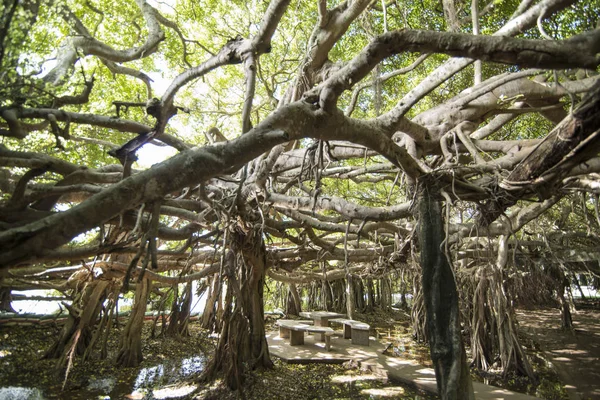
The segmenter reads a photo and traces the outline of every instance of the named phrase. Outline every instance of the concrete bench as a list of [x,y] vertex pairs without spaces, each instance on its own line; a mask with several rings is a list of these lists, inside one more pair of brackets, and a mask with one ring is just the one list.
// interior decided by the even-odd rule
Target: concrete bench
[[311,321],[305,321],[289,320],[281,319],[276,322],[280,329],[280,338],[290,338],[290,344],[291,346],[304,344],[304,336],[305,328],[310,327]]
[[333,329],[326,327],[319,327],[310,325],[312,321],[280,320],[278,320],[276,324],[280,327],[280,338],[290,338],[290,346],[303,345],[304,343],[304,332],[308,332],[322,335],[320,340],[325,342],[326,351],[330,349],[331,341],[331,337],[334,333]]
[[339,318],[337,319],[331,319],[330,322],[339,323],[344,325],[344,339],[352,339],[352,344],[364,345],[369,346],[369,339],[370,325],[359,321],[348,319]]
[[331,346],[331,338],[334,334],[334,330],[332,328],[326,327],[310,326],[304,330],[310,333],[315,333],[315,338],[325,342],[325,347],[328,352]]

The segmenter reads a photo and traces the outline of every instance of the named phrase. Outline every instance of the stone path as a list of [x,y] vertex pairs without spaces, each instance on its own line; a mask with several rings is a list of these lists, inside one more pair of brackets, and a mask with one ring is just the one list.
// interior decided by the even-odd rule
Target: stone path
[[[359,361],[364,365],[368,365],[376,372],[385,374],[390,381],[400,383],[433,393],[438,393],[433,369],[421,366],[413,362],[394,357],[389,357],[382,354],[385,346],[372,338],[369,346],[351,345],[350,340],[334,337],[331,342],[331,351],[326,351],[323,343],[315,341],[313,336],[306,336],[304,346],[289,346],[289,339],[279,338],[278,332],[269,332],[267,336],[270,354],[291,363],[311,363],[315,362],[328,363],[341,363],[351,360]],[[475,382],[474,387],[476,399],[487,400],[533,400],[538,398]]]

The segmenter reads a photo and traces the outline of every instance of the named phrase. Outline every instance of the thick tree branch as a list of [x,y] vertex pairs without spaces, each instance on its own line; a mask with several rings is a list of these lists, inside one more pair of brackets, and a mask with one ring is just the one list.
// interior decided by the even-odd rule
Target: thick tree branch
[[269,53],[271,50],[271,39],[285,12],[291,0],[272,0],[262,19],[259,32],[252,38],[252,47],[257,54]]
[[[400,99],[395,108],[386,114],[380,117],[392,120],[399,120],[418,102],[428,94],[452,76],[471,64],[475,60],[467,58],[454,58],[438,67],[416,86]],[[511,20],[494,34],[494,36],[514,36],[535,25],[539,15],[542,13],[548,15],[560,9],[565,8],[572,4],[576,0],[543,0],[520,15]]]
[[272,203],[275,207],[282,206],[296,210],[310,211],[317,210],[325,211],[326,210],[334,211],[347,218],[362,220],[379,221],[389,221],[401,218],[406,218],[410,216],[410,204],[406,203],[388,207],[367,207],[352,203],[338,197],[330,196],[317,198],[315,202],[309,197],[294,197],[271,193],[267,199],[268,202]]
[[142,45],[128,49],[122,50],[117,50],[102,42],[90,36],[88,30],[77,29],[82,36],[74,36],[65,40],[61,45],[56,66],[44,76],[44,81],[56,84],[60,83],[75,62],[79,52],[85,55],[94,55],[106,60],[120,63],[134,60],[148,56],[156,51],[160,42],[164,40],[165,36],[156,17],[155,10],[143,0],[135,0],[141,11],[146,23],[148,30],[148,36]]
[[[600,46],[600,30],[584,33],[564,41],[529,40],[504,37],[428,31],[404,30],[386,33],[376,38],[357,56],[345,67],[325,82],[320,89],[319,106],[325,110],[332,110],[342,92],[348,89],[361,80],[378,64],[384,59],[401,52],[414,51],[425,53],[443,53],[453,56],[466,57],[526,67],[534,67],[559,69],[580,67],[594,69],[600,64],[600,58],[596,56]],[[309,98],[313,93],[306,93]]]

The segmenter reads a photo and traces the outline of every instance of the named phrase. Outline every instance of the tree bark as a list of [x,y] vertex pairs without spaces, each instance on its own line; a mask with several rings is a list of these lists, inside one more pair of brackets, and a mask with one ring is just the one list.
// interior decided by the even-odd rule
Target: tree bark
[[421,277],[415,273],[413,280],[413,300],[411,304],[411,320],[413,336],[417,342],[427,342],[428,339],[426,331],[427,319],[427,315],[425,308]]
[[341,312],[346,308],[345,280],[337,280],[332,283],[333,310]]
[[346,308],[347,318],[352,319],[354,314],[355,306],[355,289],[353,283],[353,279],[351,275],[347,274],[345,282],[346,284]]
[[119,350],[116,361],[117,364],[124,367],[134,367],[140,364],[143,359],[141,338],[147,302],[151,284],[149,279],[144,278],[137,284],[134,301],[131,314],[122,336]]
[[293,315],[298,315],[302,311],[301,306],[301,302],[299,294],[296,285],[291,282],[288,287],[288,294],[286,314]]
[[178,296],[176,291],[176,296],[175,296],[169,317],[169,323],[166,332],[167,335],[176,337],[181,336],[189,336],[188,325],[190,315],[192,294],[192,285],[190,281],[186,286],[182,295]]
[[3,288],[1,289],[0,290],[0,311],[15,313],[16,311],[12,308],[11,301],[12,301],[10,288]]
[[492,267],[493,271],[490,282],[490,297],[488,301],[488,306],[492,308],[492,314],[495,319],[494,326],[497,331],[498,345],[498,350],[501,367],[505,376],[510,370],[514,370],[529,377],[532,381],[536,380],[534,372],[518,339],[515,314],[504,287],[505,275],[504,270],[507,264],[508,256],[507,235],[500,235],[498,242],[498,256],[496,264]]
[[391,311],[392,303],[392,286],[391,279],[388,275],[380,280],[381,294],[380,306],[383,311]]
[[208,298],[203,311],[201,326],[211,332],[217,332],[221,330],[221,325],[222,319],[218,317],[222,316],[221,285],[221,279],[218,274],[215,274],[212,279],[212,284],[211,282]]
[[321,283],[321,309],[325,311],[329,311],[330,310],[332,306],[331,289],[330,284],[326,280],[322,280]]
[[271,368],[273,364],[270,358],[265,332],[263,294],[266,263],[266,254],[265,245],[261,235],[261,231],[239,225],[232,234],[230,249],[226,251],[224,263],[224,273],[228,279],[224,310],[222,330],[215,354],[201,377],[204,381],[215,379],[218,375],[223,374],[226,383],[230,389],[235,390],[240,388],[244,380],[244,368],[254,369],[259,368]]
[[359,309],[357,310],[364,311],[365,307],[365,290],[363,282],[361,278],[352,277],[352,281],[354,289],[353,304],[354,302],[354,310]]
[[375,305],[375,290],[372,278],[368,278],[366,281],[367,293],[367,301],[366,310],[371,313],[374,309]]
[[548,198],[556,192],[556,184],[562,180],[567,172],[575,166],[592,158],[597,154],[600,147],[600,136],[597,131],[600,124],[600,113],[596,112],[600,104],[600,81],[597,81],[572,113],[553,129],[535,149],[515,167],[508,177],[499,183],[500,189],[494,198],[499,200],[492,200],[481,206],[479,218],[482,226],[488,225],[495,220],[509,207],[515,204],[519,198],[523,198],[525,194],[533,192],[541,198]]
[[560,309],[561,319],[561,327],[564,329],[573,331],[574,329],[571,311],[570,307],[570,303],[565,297],[565,292],[568,286],[568,281],[562,273],[562,278],[559,283],[556,291]]
[[489,289],[489,281],[486,275],[486,267],[481,267],[479,271],[475,274],[474,291],[472,298],[471,310],[472,314],[471,319],[471,349],[474,367],[486,371],[491,366],[493,358],[493,349],[492,336],[497,337],[490,333],[494,327],[490,306],[487,302],[487,293]]
[[92,331],[96,323],[97,317],[100,312],[103,302],[107,295],[107,289],[110,281],[100,280],[86,282],[80,282],[84,287],[75,297],[72,305],[68,307],[69,312],[69,316],[61,331],[58,338],[48,350],[44,353],[44,358],[54,358],[58,359],[56,367],[57,371],[61,371],[66,365],[70,354],[83,355],[92,337]]
[[466,356],[462,341],[458,304],[458,295],[452,269],[446,256],[441,249],[445,236],[440,202],[436,200],[438,193],[435,187],[426,181],[421,181],[418,188],[419,220],[419,226],[423,288],[427,319],[427,330],[430,346],[431,356],[435,371],[439,395],[443,400],[466,399],[475,399],[466,361]]

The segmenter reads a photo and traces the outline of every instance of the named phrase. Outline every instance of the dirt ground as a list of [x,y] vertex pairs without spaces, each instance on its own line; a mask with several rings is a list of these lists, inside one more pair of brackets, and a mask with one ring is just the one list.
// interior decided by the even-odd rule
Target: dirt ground
[[600,400],[600,310],[581,309],[573,313],[574,332],[566,331],[561,328],[561,322],[559,310],[555,309],[537,309],[535,310],[519,310],[517,314],[521,330],[529,338],[538,343],[545,355],[552,363],[565,386],[570,400]]
[[[93,359],[82,365],[77,358],[64,391],[60,390],[63,382],[52,373],[53,360],[41,360],[41,356],[58,331],[58,327],[0,327],[0,397],[4,399],[1,388],[18,387],[38,391],[45,398],[104,398],[108,396],[121,399],[125,395],[152,398],[164,390],[197,389],[195,398],[232,399],[236,396],[218,385],[197,386],[193,377],[196,370],[202,370],[214,346],[213,339],[192,323],[192,336],[179,340],[149,339],[149,326],[145,327],[144,355],[146,359],[139,368],[114,370],[114,353],[106,360]],[[541,346],[546,358],[551,360],[563,383],[568,386],[570,399],[600,399],[600,310],[593,310],[583,310],[573,314],[575,333],[564,332],[560,327],[560,317],[556,309],[520,310],[518,314],[522,332],[531,340],[526,345],[536,344],[533,350],[538,353]],[[375,398],[393,394],[393,398],[410,399],[430,398],[420,393],[368,378],[373,374],[366,370],[324,365],[295,366],[276,361],[277,367],[271,371],[251,373],[248,377],[246,399],[279,398],[315,398],[315,393],[321,394],[323,398]],[[402,313],[377,312],[356,315],[358,319],[365,321],[375,328],[378,336],[394,338],[388,350],[389,355],[412,359],[422,364],[429,364],[427,346],[415,344],[411,338],[408,316]],[[119,335],[116,330],[109,340],[109,349],[117,350]],[[533,387],[531,394],[548,399],[564,399],[564,393],[559,397],[539,395]],[[520,390],[496,381],[494,384],[512,390]],[[267,325],[274,330],[272,321]]]
[[[114,362],[121,332],[114,330],[109,337],[109,358],[102,360],[93,357],[84,363],[77,356],[63,389],[64,375],[57,376],[54,372],[55,360],[41,359],[42,355],[58,333],[59,326],[22,325],[10,326],[0,325],[0,400],[9,399],[21,400],[58,399],[80,400],[97,399],[193,399],[236,400],[242,397],[240,393],[231,391],[220,381],[200,384],[196,381],[211,356],[216,343],[214,337],[209,335],[195,321],[190,324],[190,336],[177,338],[150,337],[151,322],[145,324],[143,346],[144,362],[137,368],[116,368]],[[369,399],[390,397],[409,400],[426,400],[434,397],[413,389],[396,385],[355,362],[342,365],[320,364],[297,365],[285,363],[274,357],[275,368],[271,370],[247,372],[243,392],[244,399]]]

